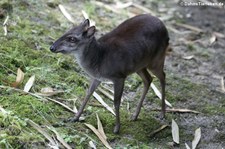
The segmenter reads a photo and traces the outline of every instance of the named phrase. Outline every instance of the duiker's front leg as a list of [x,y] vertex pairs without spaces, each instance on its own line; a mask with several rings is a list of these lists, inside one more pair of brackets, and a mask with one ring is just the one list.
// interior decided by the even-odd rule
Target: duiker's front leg
[[90,97],[93,93],[97,87],[98,87],[101,82],[95,79],[93,79],[88,90],[87,91],[86,96],[83,102],[82,103],[82,104],[75,116],[75,117],[70,120],[71,121],[75,122],[73,121],[78,121],[87,103],[90,98]]
[[122,95],[124,86],[124,80],[126,79],[121,78],[123,79],[117,79],[113,81],[114,85],[114,103],[116,115],[116,123],[114,129],[113,133],[114,132],[115,133],[119,133],[120,127],[120,115],[119,111],[121,100]]

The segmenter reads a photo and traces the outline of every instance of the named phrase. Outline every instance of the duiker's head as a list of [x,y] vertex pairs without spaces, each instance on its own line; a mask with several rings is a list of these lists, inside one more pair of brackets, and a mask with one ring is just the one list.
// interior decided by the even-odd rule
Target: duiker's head
[[78,26],[74,27],[70,30],[67,32],[61,37],[56,41],[54,42],[50,48],[51,51],[57,53],[62,53],[67,54],[75,52],[79,50],[82,50],[89,42],[94,36],[95,31],[95,27],[94,26],[90,27],[90,24],[88,19],[85,20],[85,21]]

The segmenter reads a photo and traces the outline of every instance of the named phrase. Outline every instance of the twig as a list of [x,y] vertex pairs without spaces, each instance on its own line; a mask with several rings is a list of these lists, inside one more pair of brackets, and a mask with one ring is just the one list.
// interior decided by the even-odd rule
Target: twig
[[42,100],[43,101],[47,101],[47,100],[51,101],[60,105],[69,111],[73,113],[77,113],[75,111],[70,108],[66,105],[56,100],[46,97],[45,98],[43,97],[30,92],[26,92],[20,89],[15,88],[7,86],[4,86],[0,85],[0,88],[9,89],[10,89],[20,92],[24,94],[28,94],[33,96],[37,98]]

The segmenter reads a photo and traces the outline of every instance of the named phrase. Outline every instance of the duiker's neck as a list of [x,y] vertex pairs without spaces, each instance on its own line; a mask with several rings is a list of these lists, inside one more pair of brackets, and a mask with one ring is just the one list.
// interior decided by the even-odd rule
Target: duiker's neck
[[97,41],[95,37],[93,37],[90,41],[90,42],[85,45],[84,49],[80,50],[80,52],[76,53],[75,56],[80,66],[90,75],[94,77],[98,77],[99,74],[100,76],[99,71],[104,55],[104,47]]

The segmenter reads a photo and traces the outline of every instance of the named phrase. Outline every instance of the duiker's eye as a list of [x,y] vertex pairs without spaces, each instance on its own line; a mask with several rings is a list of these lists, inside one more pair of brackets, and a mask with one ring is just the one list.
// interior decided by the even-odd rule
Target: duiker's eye
[[78,41],[78,39],[74,37],[69,37],[66,39],[70,42],[74,42],[73,43]]

